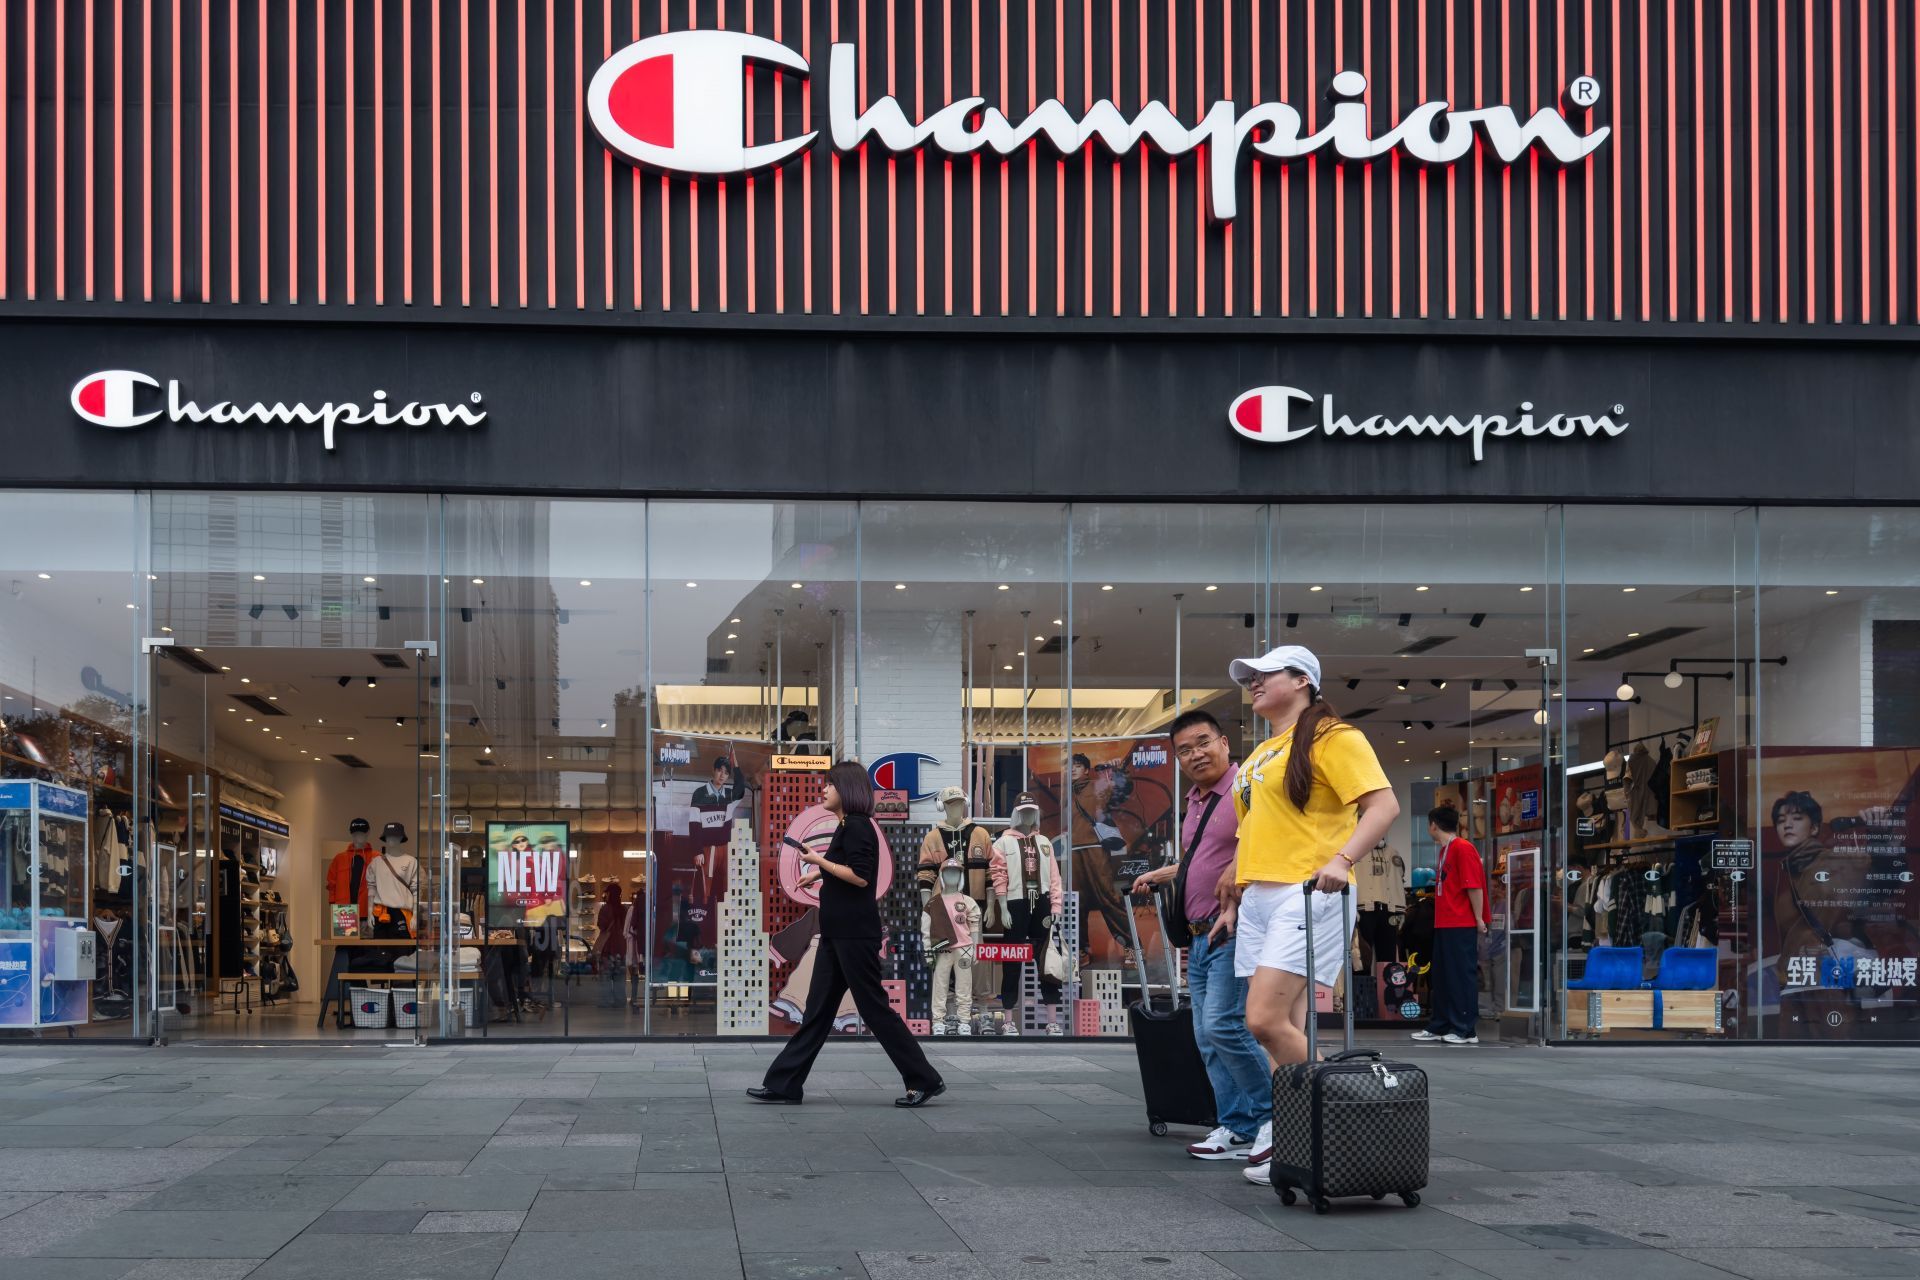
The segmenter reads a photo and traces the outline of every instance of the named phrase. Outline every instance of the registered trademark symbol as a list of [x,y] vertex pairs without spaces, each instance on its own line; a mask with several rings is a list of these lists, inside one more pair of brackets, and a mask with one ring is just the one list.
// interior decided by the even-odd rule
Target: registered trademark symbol
[[1576,107],[1589,108],[1597,104],[1601,95],[1601,87],[1597,79],[1590,76],[1579,76],[1568,87],[1567,94],[1569,102]]

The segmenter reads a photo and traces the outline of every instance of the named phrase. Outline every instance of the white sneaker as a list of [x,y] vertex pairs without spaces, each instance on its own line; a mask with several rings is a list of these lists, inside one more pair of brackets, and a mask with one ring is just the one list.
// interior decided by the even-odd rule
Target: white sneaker
[[935,1036],[942,1036],[946,1034],[946,1024],[942,1021],[937,1020],[932,1023],[930,1030],[931,1034]]
[[1252,1164],[1265,1165],[1271,1161],[1273,1153],[1273,1126],[1270,1119],[1262,1125],[1251,1147],[1248,1158]]
[[967,1021],[962,1021],[958,1024],[956,1034],[965,1037],[970,1036],[974,1033],[971,1023]]
[[1455,1033],[1448,1033],[1443,1038],[1444,1043],[1455,1046],[1477,1045],[1479,1041],[1477,1035],[1461,1036]]
[[1187,1146],[1186,1150],[1191,1157],[1203,1160],[1245,1160],[1254,1143],[1238,1136],[1223,1126],[1214,1128],[1204,1139]]
[[1442,1040],[1443,1036],[1437,1035],[1426,1029],[1422,1029],[1411,1034],[1410,1039],[1416,1042],[1436,1042]]
[[1252,1163],[1243,1171],[1243,1175],[1249,1182],[1264,1186],[1271,1186],[1270,1167],[1270,1161],[1261,1163]]

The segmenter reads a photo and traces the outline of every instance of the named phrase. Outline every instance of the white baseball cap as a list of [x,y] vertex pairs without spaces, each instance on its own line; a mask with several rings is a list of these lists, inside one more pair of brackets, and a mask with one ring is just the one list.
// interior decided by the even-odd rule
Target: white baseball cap
[[1229,665],[1229,677],[1237,684],[1244,685],[1256,674],[1272,674],[1290,668],[1307,676],[1312,686],[1317,689],[1321,687],[1322,681],[1320,660],[1314,653],[1304,647],[1296,645],[1282,645],[1257,658],[1235,659]]

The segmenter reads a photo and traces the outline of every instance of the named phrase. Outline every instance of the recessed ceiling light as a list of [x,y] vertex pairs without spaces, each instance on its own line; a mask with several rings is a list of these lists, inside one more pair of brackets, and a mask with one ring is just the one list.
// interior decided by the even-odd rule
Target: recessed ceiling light
[[1594,647],[1587,647],[1583,649],[1583,653],[1591,654],[1596,651]]
[[734,617],[729,620],[731,624],[738,625],[742,620],[738,617]]
[[250,684],[251,682],[249,677],[240,677],[240,683],[245,684]]
[[[230,665],[222,665],[219,669],[223,672],[231,672],[232,669]],[[199,650],[195,651],[199,653]]]
[[1824,593],[1828,596],[1837,596],[1841,592],[1837,589],[1829,589]]
[[1530,593],[1535,589],[1529,585],[1527,586],[1521,586],[1519,589],[1521,593]]
[[1005,583],[997,585],[997,590],[1004,591],[1010,590],[1010,585]]
[[1425,585],[1419,585],[1415,587],[1416,592],[1424,593],[1431,589]]
[[1110,591],[1114,590],[1113,584],[1103,584],[1101,589],[1104,591]]
[[36,576],[42,580],[51,580],[52,576],[50,573],[44,572],[39,572]]
[[150,573],[146,576],[149,581],[158,581],[158,575]]
[[1028,653],[1024,650],[1022,650],[1017,652],[1016,656],[1026,657]]
[[1036,635],[1034,638],[1035,641],[1044,643],[1045,637],[1042,635]]
[[554,755],[548,754],[545,759],[551,760],[556,759]]
[[267,700],[270,702],[277,702],[278,700],[277,695],[268,695]]
[[1218,590],[1218,586],[1215,584],[1210,584],[1205,587],[1206,592],[1214,592]]
[[193,647],[193,652],[198,653],[203,653],[205,652],[204,648],[198,647]]
[[697,581],[686,581],[685,586],[690,589],[699,587]]
[[579,586],[584,587],[591,587],[593,584],[591,579],[581,579],[578,583]]
[[492,747],[489,745],[483,748],[483,754],[490,755],[492,754]]
[[1059,626],[1063,625],[1063,620],[1059,619],[1054,619],[1052,625]]
[[790,589],[803,589],[803,583],[796,581],[790,583]]
[[731,649],[724,650],[724,656],[732,656],[735,654],[735,650]]
[[163,625],[160,629],[163,634],[171,634],[173,630],[170,626]]
[[473,585],[485,585],[485,579],[481,577],[475,577],[470,580]]
[[907,589],[906,583],[896,583],[893,588],[897,591],[903,591]]
[[1639,637],[1641,633],[1636,631],[1627,633],[1627,638],[1631,639]]
[[258,582],[262,582],[266,581],[266,576],[263,574],[256,573],[252,575],[252,580]]
[[138,606],[136,603],[128,602],[125,607],[130,610],[137,610]]
[[245,723],[254,723],[254,718],[252,717],[245,717]]
[[1012,664],[1004,664],[1003,669],[1010,672],[1015,669]]
[[1396,740],[1396,745],[1406,745],[1406,740],[1402,739],[1403,740]]
[[1633,593],[1637,591],[1637,587],[1622,587],[1622,593]]
[[324,725],[325,722],[323,718],[316,720],[316,724]]
[[352,735],[346,736],[346,741],[353,742],[351,741],[356,741],[356,737]]
[[1309,587],[1309,592],[1317,593],[1324,590],[1323,585],[1316,584]]
[[237,708],[231,706],[225,709],[230,713],[233,713],[237,711]]
[[737,633],[728,633],[726,637],[727,640],[737,640]]
[[261,732],[266,733],[271,733],[271,726],[261,726]]

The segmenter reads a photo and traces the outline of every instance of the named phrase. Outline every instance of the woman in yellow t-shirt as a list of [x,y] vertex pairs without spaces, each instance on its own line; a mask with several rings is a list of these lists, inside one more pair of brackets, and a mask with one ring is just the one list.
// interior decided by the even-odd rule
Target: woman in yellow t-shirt
[[1220,883],[1223,910],[1214,931],[1236,934],[1235,976],[1249,980],[1247,1024],[1278,1065],[1306,1060],[1305,1025],[1314,1003],[1305,960],[1306,881],[1314,882],[1315,981],[1331,988],[1346,960],[1345,905],[1338,891],[1350,881],[1354,863],[1384,838],[1400,807],[1365,735],[1341,720],[1320,694],[1321,664],[1311,650],[1285,645],[1258,658],[1234,660],[1229,675],[1251,691],[1255,713],[1283,729],[1252,752],[1239,769],[1232,792],[1239,818],[1237,856]]

